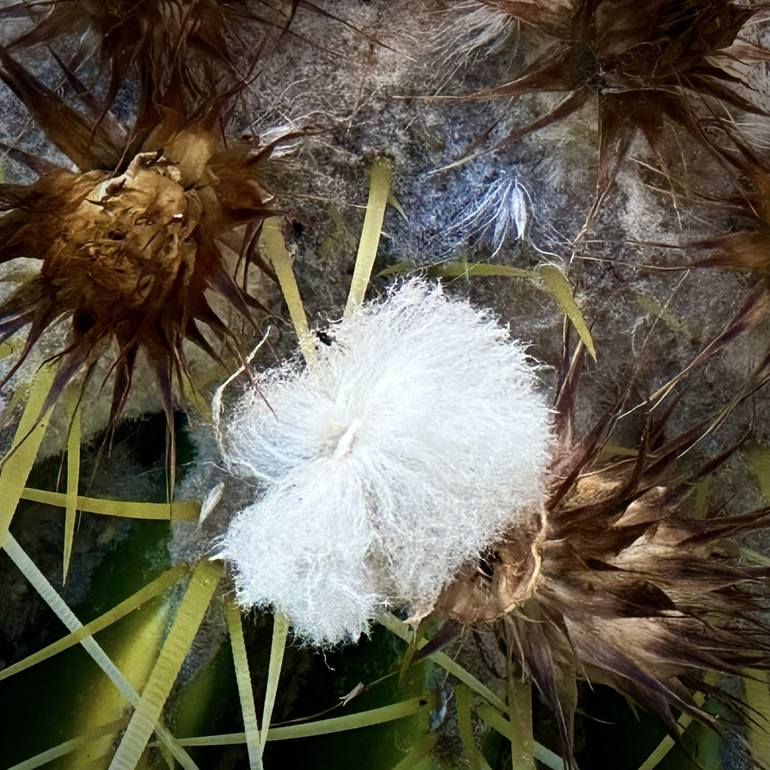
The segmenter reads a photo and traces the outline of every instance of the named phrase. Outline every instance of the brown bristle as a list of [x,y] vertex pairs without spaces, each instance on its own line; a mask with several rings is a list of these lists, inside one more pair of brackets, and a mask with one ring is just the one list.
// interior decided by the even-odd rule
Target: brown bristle
[[609,190],[636,135],[641,133],[659,160],[665,159],[664,127],[667,122],[682,129],[722,162],[734,163],[742,145],[733,128],[721,132],[736,140],[723,147],[705,127],[705,118],[719,126],[728,122],[716,105],[765,115],[765,111],[741,93],[745,84],[733,70],[736,62],[770,58],[770,52],[745,42],[735,45],[740,29],[759,12],[727,0],[654,0],[645,3],[634,0],[543,0],[539,2],[511,0],[479,0],[490,7],[544,33],[553,42],[518,78],[501,86],[471,95],[475,99],[514,98],[541,91],[566,94],[553,110],[530,124],[512,129],[497,146],[509,143],[574,114],[592,98],[598,99],[599,159],[596,189],[596,208]]
[[708,256],[698,258],[686,267],[713,267],[744,272],[750,272],[766,275],[770,274],[770,174],[756,164],[749,173],[751,188],[734,200],[711,200],[706,196],[697,196],[741,217],[747,224],[734,232],[718,235],[684,244],[686,248],[706,252]]
[[[258,50],[261,46],[252,44],[235,47],[234,42],[245,24],[281,32],[290,24],[300,0],[127,0],[54,0],[39,5],[23,2],[14,4],[3,10],[3,16],[33,16],[33,26],[9,45],[10,49],[50,43],[63,36],[72,35],[97,41],[100,62],[110,75],[109,104],[128,75],[134,69],[148,99],[156,98],[176,72],[181,75],[186,86],[196,93],[207,93],[212,85],[224,75],[238,75],[240,62],[235,50]],[[246,62],[244,72],[254,62]],[[85,54],[79,49],[76,59]]]

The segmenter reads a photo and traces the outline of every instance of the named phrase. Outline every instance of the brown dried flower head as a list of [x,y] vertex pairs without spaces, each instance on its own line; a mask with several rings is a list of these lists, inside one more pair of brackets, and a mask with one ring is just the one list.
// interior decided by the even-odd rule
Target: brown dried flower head
[[[770,526],[770,508],[737,515],[699,518],[688,515],[685,501],[697,481],[711,474],[737,447],[733,447],[695,470],[681,471],[677,462],[729,409],[713,422],[708,419],[675,437],[665,438],[667,415],[656,422],[650,416],[636,458],[612,457],[602,453],[621,410],[618,405],[582,441],[568,440],[569,414],[574,405],[575,370],[565,381],[558,403],[563,448],[554,461],[552,497],[542,511],[533,512],[531,528],[511,530],[481,565],[471,565],[446,589],[437,606],[439,614],[463,626],[492,624],[504,652],[516,661],[557,718],[563,751],[569,767],[574,767],[573,732],[578,680],[609,685],[661,717],[673,736],[678,736],[674,709],[690,714],[719,730],[719,721],[699,706],[692,693],[703,691],[740,709],[741,704],[703,678],[708,671],[739,675],[745,667],[770,669],[770,629],[761,612],[770,605],[769,568],[748,566],[736,557],[734,536]],[[749,327],[743,311],[699,359],[703,361]],[[756,379],[730,404],[732,409],[769,380],[766,360]]]
[[740,29],[759,14],[761,8],[741,6],[731,0],[484,0],[480,2],[545,34],[552,42],[517,78],[501,86],[471,95],[473,99],[514,98],[541,91],[567,94],[551,111],[526,125],[512,129],[501,141],[499,147],[570,116],[595,97],[598,104],[599,158],[596,193],[598,202],[606,195],[636,135],[641,133],[660,161],[666,156],[665,129],[667,123],[682,130],[722,161],[733,161],[735,147],[724,146],[720,125],[729,125],[728,111],[733,108],[753,114],[767,114],[749,95],[750,90],[735,65],[769,58],[767,50],[739,39]]
[[[53,402],[68,382],[84,369],[87,381],[99,357],[113,345],[116,353],[112,415],[113,425],[125,406],[138,353],[142,350],[156,375],[167,416],[172,419],[172,379],[188,376],[184,342],[189,339],[219,361],[220,355],[210,342],[215,338],[236,354],[236,337],[210,306],[206,292],[220,293],[240,314],[250,318],[250,307],[259,304],[236,282],[226,261],[224,247],[240,251],[248,268],[259,228],[270,211],[271,194],[261,180],[273,146],[257,146],[243,139],[223,139],[220,126],[225,102],[216,99],[188,118],[173,82],[161,110],[144,105],[133,131],[125,130],[111,114],[85,116],[71,108],[4,52],[0,51],[3,68],[0,75],[27,104],[52,141],[78,165],[79,171],[63,169],[14,149],[13,153],[40,173],[39,179],[31,185],[3,184],[0,192],[0,261],[23,257],[41,260],[41,273],[20,287],[0,308],[0,339],[6,339],[28,326],[26,342],[14,372],[46,329],[63,319],[71,319],[70,343],[59,354],[59,370],[48,401]],[[208,327],[213,336],[205,337],[202,327]]]

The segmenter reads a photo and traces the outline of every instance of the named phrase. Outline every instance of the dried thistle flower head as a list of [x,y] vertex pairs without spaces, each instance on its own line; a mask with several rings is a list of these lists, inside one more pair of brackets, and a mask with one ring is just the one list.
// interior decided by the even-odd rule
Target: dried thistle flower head
[[[83,371],[86,382],[98,358],[113,345],[116,353],[111,421],[114,426],[126,402],[138,353],[142,351],[157,377],[164,408],[171,421],[173,378],[188,376],[184,342],[189,339],[218,361],[213,339],[235,351],[236,339],[208,304],[207,292],[218,292],[239,312],[248,317],[250,305],[257,304],[232,277],[223,250],[225,243],[242,252],[248,264],[254,235],[269,212],[270,194],[260,180],[272,146],[258,147],[244,140],[223,139],[219,125],[223,104],[217,104],[193,118],[186,118],[171,98],[157,123],[148,119],[157,113],[147,108],[133,131],[125,130],[112,115],[82,114],[72,109],[4,52],[0,51],[3,66],[0,75],[22,98],[56,145],[78,165],[78,172],[15,152],[42,175],[31,185],[1,184],[0,190],[0,262],[23,257],[40,260],[40,273],[21,287],[0,308],[0,339],[4,340],[28,326],[26,343],[6,382],[47,328],[65,318],[72,322],[69,343],[58,354],[61,363],[48,401],[52,404],[69,381]],[[205,337],[201,327],[206,326],[214,336]]]
[[243,605],[272,606],[288,615],[300,637],[317,645],[332,644],[364,633],[380,605],[406,606],[417,616],[426,612],[462,563],[475,556],[508,526],[526,526],[543,506],[543,484],[550,443],[549,410],[537,390],[533,366],[518,343],[487,313],[445,296],[439,287],[409,281],[379,303],[368,304],[328,330],[332,344],[319,347],[317,359],[304,366],[292,361],[261,376],[256,387],[248,391],[230,416],[223,453],[233,472],[258,484],[259,498],[233,520],[224,538],[220,554],[232,563],[239,600]]
[[82,40],[78,58],[88,53],[82,47],[90,45],[110,76],[109,104],[113,100],[120,86],[132,69],[137,70],[142,88],[157,97],[176,74],[196,91],[211,91],[203,84],[215,82],[223,73],[236,74],[240,57],[235,51],[257,50],[253,40],[236,46],[245,25],[282,29],[288,25],[300,0],[50,0],[44,3],[18,2],[3,9],[3,16],[33,17],[33,26],[9,45],[10,49],[49,43],[64,36],[76,36]]
[[744,93],[751,92],[735,65],[769,58],[766,50],[737,39],[741,28],[760,11],[726,0],[540,0],[478,0],[483,4],[544,33],[553,42],[514,81],[470,96],[477,99],[516,98],[530,93],[549,92],[566,94],[551,111],[528,124],[512,129],[499,144],[509,143],[574,114],[594,97],[598,101],[599,163],[597,179],[597,202],[608,192],[636,134],[641,134],[659,158],[665,157],[665,124],[680,128],[722,161],[732,161],[734,148],[725,148],[703,127],[706,117],[718,126],[731,123],[725,115],[732,108],[759,115],[767,113]]
[[[516,660],[557,718],[563,752],[569,767],[574,768],[573,722],[577,705],[577,679],[609,685],[661,717],[673,736],[676,732],[675,708],[719,729],[719,720],[699,706],[693,695],[697,690],[731,702],[730,696],[703,679],[707,672],[740,675],[745,667],[770,668],[770,629],[764,613],[770,605],[769,568],[748,566],[735,557],[729,540],[743,533],[770,527],[769,509],[730,516],[695,518],[687,515],[685,501],[697,481],[712,473],[736,447],[689,473],[676,468],[677,461],[713,426],[709,419],[678,436],[665,439],[665,419],[656,423],[651,416],[636,458],[599,457],[617,418],[608,417],[580,442],[565,441],[567,420],[559,419],[562,449],[556,456],[549,502],[529,529],[511,529],[486,556],[485,571],[472,561],[436,603],[440,614],[464,625],[493,624],[503,648]],[[732,407],[769,380],[766,370],[737,397]],[[735,332],[740,317],[718,340]],[[566,383],[563,394],[573,389],[574,379]],[[575,403],[570,395],[560,403]]]

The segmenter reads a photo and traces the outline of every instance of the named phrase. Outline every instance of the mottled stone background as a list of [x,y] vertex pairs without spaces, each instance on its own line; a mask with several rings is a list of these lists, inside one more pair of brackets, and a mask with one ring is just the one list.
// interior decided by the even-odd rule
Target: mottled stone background
[[[583,430],[597,420],[633,372],[637,378],[631,403],[640,402],[679,371],[730,321],[759,279],[718,270],[662,271],[658,267],[682,265],[695,255],[646,243],[676,243],[727,231],[737,224],[718,212],[657,191],[668,186],[643,143],[636,144],[597,220],[575,244],[592,203],[597,143],[595,106],[520,142],[447,170],[495,123],[499,137],[506,128],[529,120],[555,101],[549,96],[526,98],[514,104],[442,99],[497,85],[512,77],[544,43],[525,29],[469,56],[461,55],[466,3],[402,0],[317,0],[318,5],[350,26],[306,9],[300,11],[289,33],[269,36],[254,82],[239,99],[231,130],[263,132],[278,126],[308,127],[309,135],[279,169],[273,184],[287,219],[286,236],[294,256],[297,278],[312,324],[318,328],[342,314],[368,193],[368,169],[372,160],[385,155],[394,161],[394,193],[403,212],[389,207],[376,272],[402,261],[418,267],[466,258],[525,268],[550,261],[567,271],[599,352],[583,383],[578,423]],[[561,356],[563,319],[552,299],[529,282],[500,277],[453,280],[450,290],[493,309],[543,364],[543,388],[552,388]],[[683,428],[713,413],[736,393],[770,342],[770,327],[767,323],[703,367],[693,378],[670,428]],[[525,188],[529,222],[524,239],[510,238],[495,256],[490,239],[460,227],[464,217],[479,206],[491,186],[507,179]],[[770,442],[770,394],[764,391],[735,413],[721,430],[705,438],[691,454],[693,461],[717,452],[752,427],[747,446]],[[0,86],[0,140],[60,160],[7,88]],[[714,502],[737,512],[760,505],[759,492],[744,455],[739,451],[719,473]],[[688,138],[670,135],[670,175],[684,178],[683,147],[689,176],[711,191],[731,189],[725,171],[691,149]],[[190,429],[202,463],[187,474],[182,495],[205,492],[222,478],[208,428],[193,419]],[[96,486],[104,496],[142,498],[144,487],[130,477],[131,451],[126,449],[126,464],[106,463]],[[206,549],[209,537],[248,496],[250,490],[231,485],[204,538],[179,530],[175,552]],[[154,385],[146,372],[137,375],[130,417],[158,409]],[[274,322],[273,344],[259,366],[293,351],[293,335],[286,321]],[[61,538],[59,518],[51,516],[51,527],[36,537],[35,557],[50,562]],[[2,395],[7,400],[62,339],[53,333]],[[24,61],[51,84],[60,78],[45,48],[23,54]],[[87,431],[92,436],[104,426],[110,400],[107,393],[88,402]],[[35,265],[28,262],[0,267],[1,296]],[[35,620],[2,601],[5,625],[18,624],[17,643]],[[638,438],[639,418],[636,414],[620,425],[617,442],[631,444]],[[275,286],[263,282],[259,289],[266,303],[281,317],[286,314]],[[68,590],[83,593],[93,558],[81,560]],[[6,157],[1,164],[6,180],[30,179],[29,172]],[[192,364],[212,388],[220,375],[197,357]],[[133,90],[124,88],[116,110],[130,120]],[[61,422],[46,446],[49,454],[57,454],[67,428]],[[79,539],[80,553],[101,547],[97,533]],[[10,40],[24,24],[3,22],[0,38]],[[246,55],[260,32],[246,28],[241,31]],[[379,293],[391,279],[374,278],[371,294]],[[753,76],[763,85],[762,66]],[[244,346],[254,341],[244,329]],[[141,447],[141,434],[130,439]]]

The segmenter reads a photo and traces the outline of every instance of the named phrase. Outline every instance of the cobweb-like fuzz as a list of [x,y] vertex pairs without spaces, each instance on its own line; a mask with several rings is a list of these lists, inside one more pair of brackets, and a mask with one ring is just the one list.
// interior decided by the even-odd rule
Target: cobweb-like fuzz
[[301,638],[321,646],[360,636],[381,605],[404,606],[417,616],[429,612],[442,589],[465,562],[472,561],[505,530],[519,522],[523,527],[542,508],[544,480],[550,441],[549,411],[537,390],[533,365],[521,346],[489,314],[443,295],[441,288],[413,280],[392,291],[384,301],[365,306],[328,330],[332,344],[319,346],[317,359],[305,366],[292,362],[264,374],[240,401],[225,428],[225,457],[234,473],[257,482],[258,500],[236,516],[224,538],[221,554],[232,563],[241,604],[273,607],[287,614]]
[[476,57],[495,53],[513,38],[515,39],[518,29],[518,22],[504,11],[483,4],[475,0],[464,0],[453,6],[443,17],[433,34],[433,47],[437,54],[439,63],[450,67],[452,72],[463,67]]

